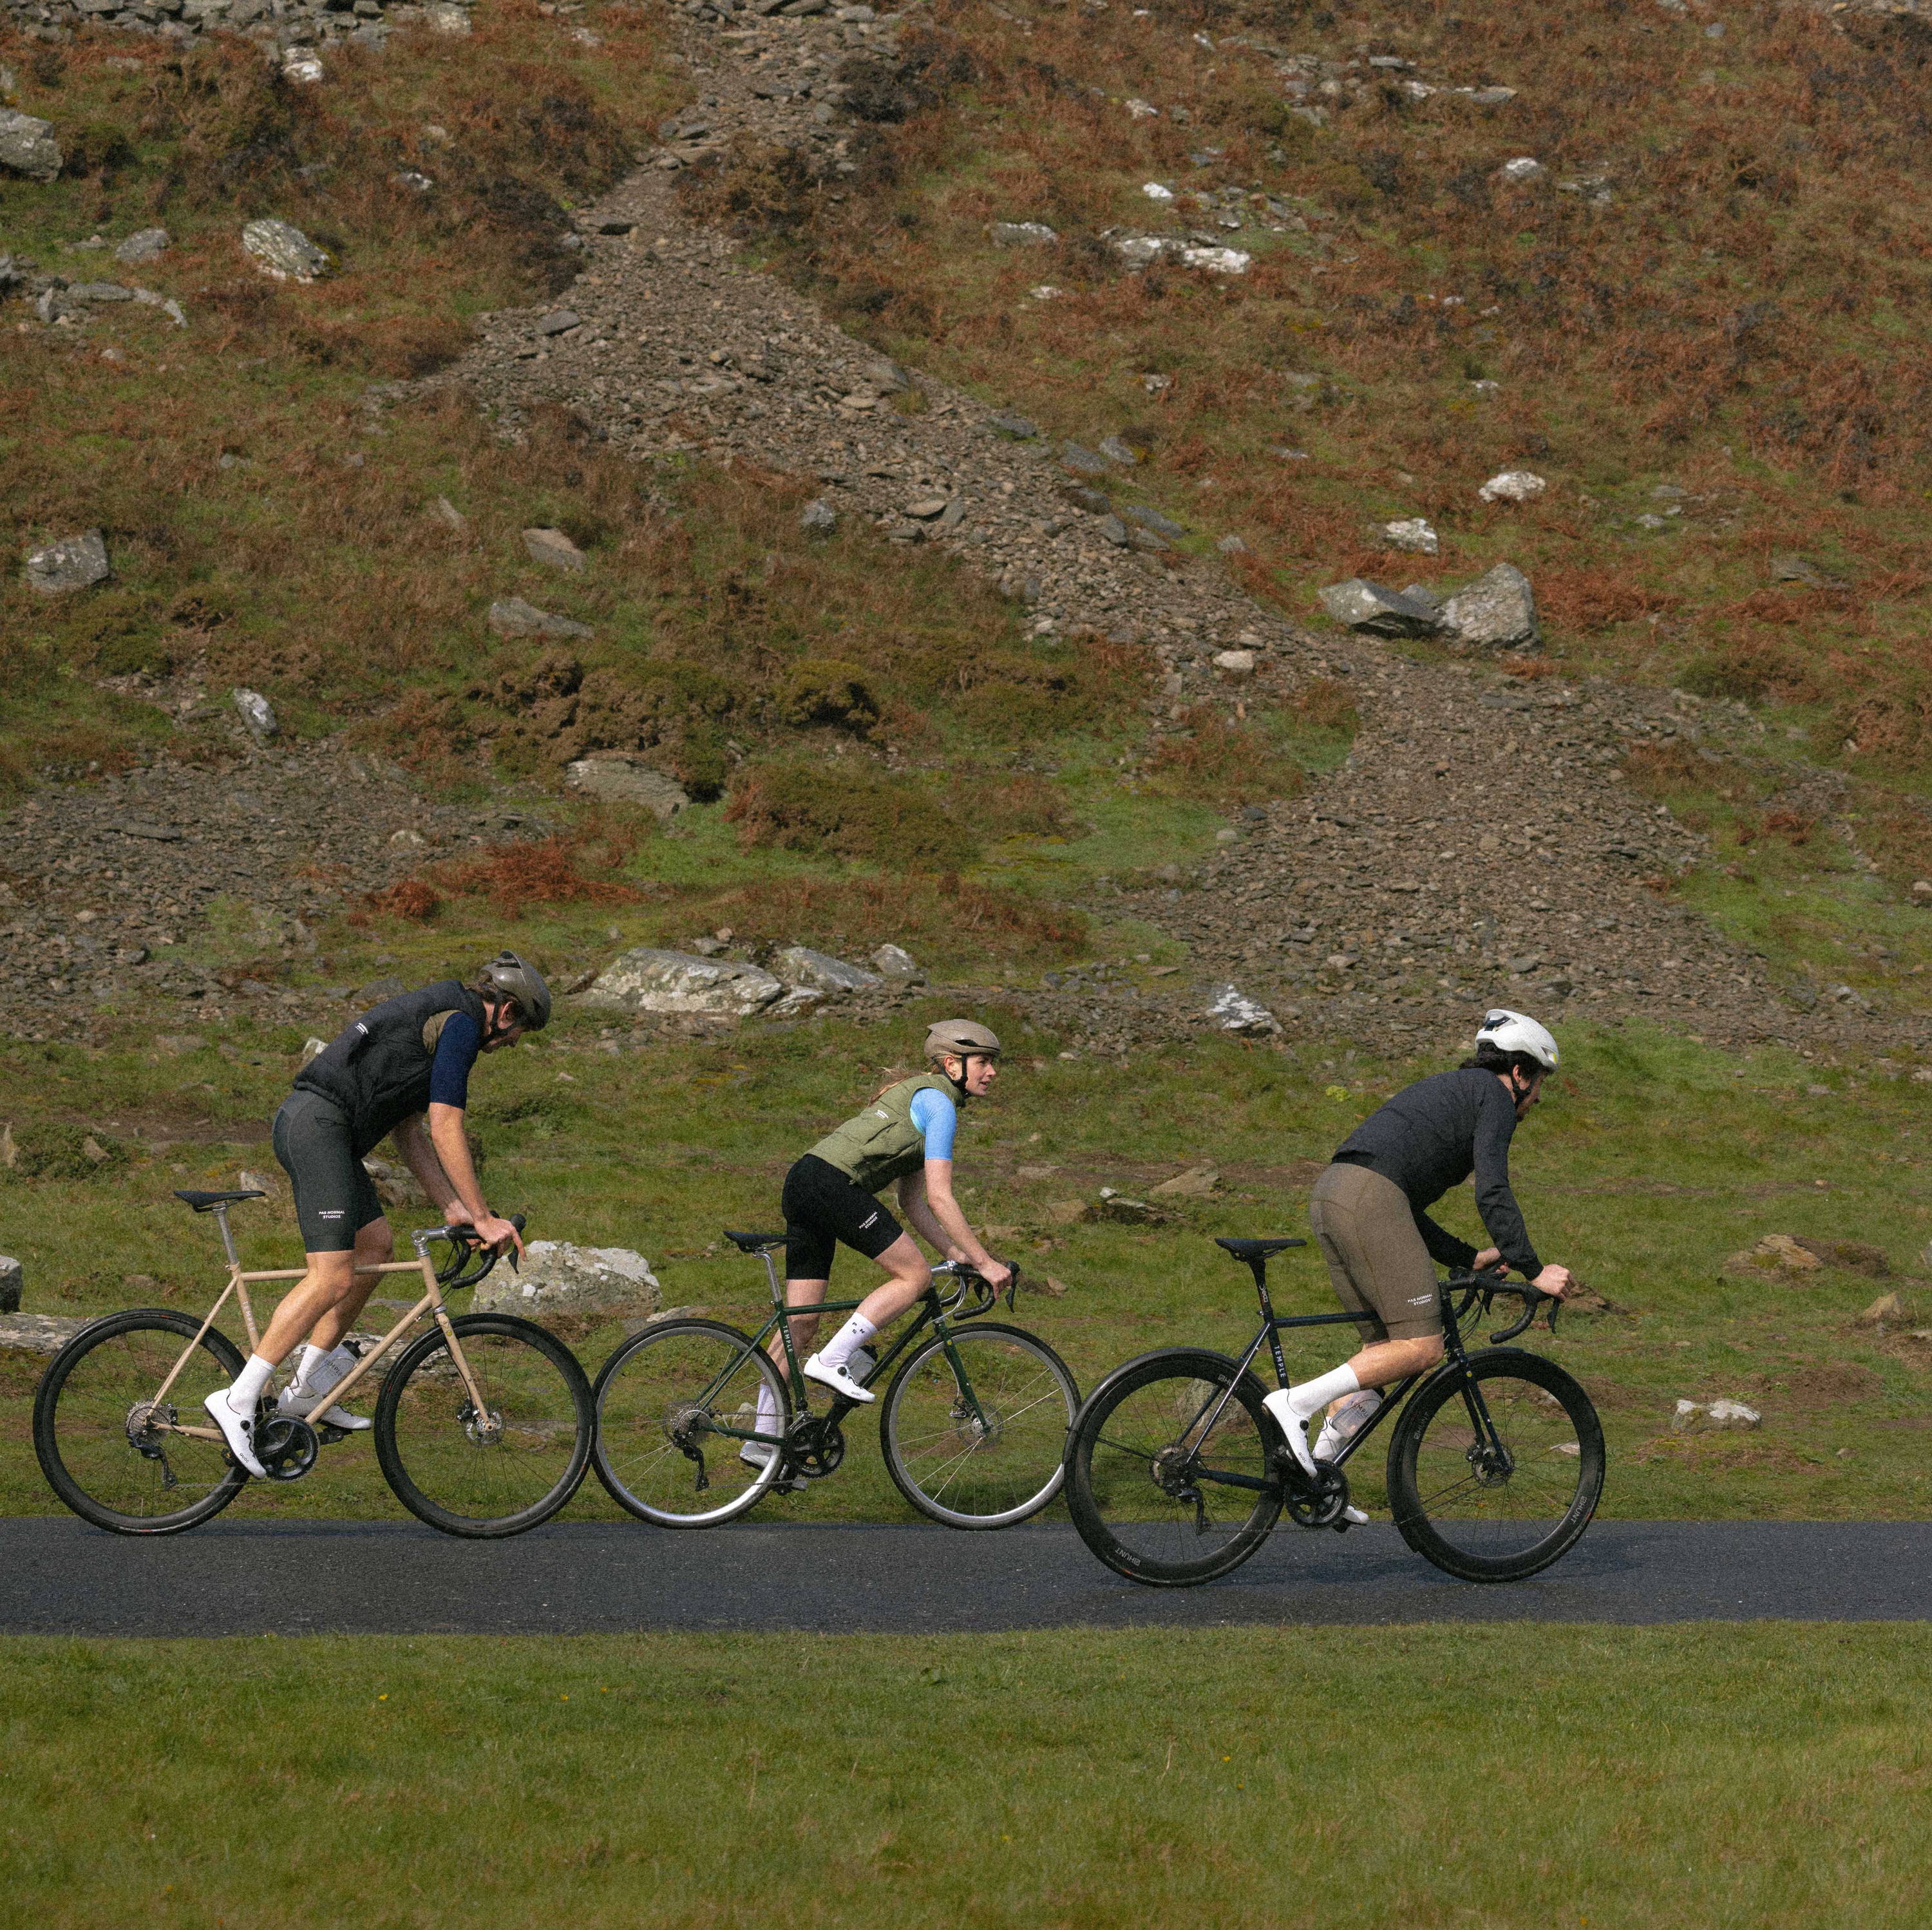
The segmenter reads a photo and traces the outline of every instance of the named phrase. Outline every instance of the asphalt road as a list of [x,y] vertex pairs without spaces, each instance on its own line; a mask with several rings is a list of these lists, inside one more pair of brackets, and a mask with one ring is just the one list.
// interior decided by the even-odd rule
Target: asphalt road
[[1628,1624],[1758,1619],[1918,1620],[1932,1613],[1932,1523],[1598,1523],[1557,1567],[1525,1583],[1483,1587],[1454,1581],[1406,1550],[1392,1528],[1373,1526],[1342,1535],[1284,1529],[1231,1579],[1192,1590],[1150,1589],[1121,1581],[1092,1559],[1069,1526],[1048,1525],[975,1535],[926,1526],[735,1526],[706,1532],[672,1532],[628,1523],[560,1523],[505,1542],[464,1542],[410,1523],[214,1523],[187,1534],[149,1541],[112,1536],[68,1517],[0,1520],[0,1632],[166,1637],[335,1632],[576,1634],[658,1629],[940,1632],[1050,1628],[1560,1621]]

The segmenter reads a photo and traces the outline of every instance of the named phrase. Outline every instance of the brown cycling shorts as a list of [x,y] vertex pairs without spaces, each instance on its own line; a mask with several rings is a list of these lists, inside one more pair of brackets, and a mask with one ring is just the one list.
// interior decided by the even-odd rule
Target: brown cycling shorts
[[1330,1165],[1317,1181],[1310,1200],[1310,1226],[1328,1265],[1334,1289],[1345,1309],[1362,1316],[1374,1339],[1414,1339],[1440,1334],[1442,1326],[1435,1269],[1406,1195],[1392,1181],[1365,1166],[1341,1161]]

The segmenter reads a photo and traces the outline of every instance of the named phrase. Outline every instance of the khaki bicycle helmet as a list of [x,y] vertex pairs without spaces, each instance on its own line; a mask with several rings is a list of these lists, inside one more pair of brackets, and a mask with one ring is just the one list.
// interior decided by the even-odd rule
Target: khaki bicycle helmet
[[514,1006],[526,1030],[541,1029],[549,1022],[553,1003],[549,988],[540,973],[514,953],[506,949],[482,968],[476,989],[484,995],[507,1000]]
[[951,1019],[934,1023],[926,1036],[925,1050],[927,1060],[935,1061],[948,1056],[998,1058],[1002,1049],[999,1039],[988,1028],[968,1019]]

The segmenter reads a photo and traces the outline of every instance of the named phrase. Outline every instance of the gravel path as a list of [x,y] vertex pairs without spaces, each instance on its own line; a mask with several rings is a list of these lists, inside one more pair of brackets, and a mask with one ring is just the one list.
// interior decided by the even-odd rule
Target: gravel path
[[1458,1583],[1430,1567],[1384,1526],[1335,1534],[1282,1529],[1232,1578],[1198,1589],[1148,1589],[1117,1578],[1091,1558],[1069,1526],[1048,1525],[969,1535],[928,1526],[733,1526],[706,1534],[670,1534],[629,1523],[560,1523],[506,1542],[459,1542],[412,1524],[217,1523],[189,1535],[148,1541],[116,1538],[65,1517],[0,1520],[0,1633],[137,1637],[324,1633],[574,1634],[664,1629],[945,1633],[1085,1626],[1371,1625],[1438,1622],[1658,1623],[1763,1619],[1922,1620],[1932,1595],[1932,1528],[1917,1523],[1597,1523],[1565,1559],[1526,1583],[1486,1586]]

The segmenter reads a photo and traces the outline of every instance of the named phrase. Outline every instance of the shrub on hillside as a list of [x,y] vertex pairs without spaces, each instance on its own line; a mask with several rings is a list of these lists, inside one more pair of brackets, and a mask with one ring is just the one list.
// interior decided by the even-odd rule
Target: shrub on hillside
[[1156,788],[1176,796],[1227,807],[1294,797],[1305,789],[1306,777],[1300,765],[1278,750],[1264,730],[1252,724],[1232,722],[1212,710],[1198,707],[1186,720],[1186,734],[1162,737],[1148,764],[1148,776]]
[[765,845],[872,863],[898,870],[930,872],[971,863],[978,855],[972,836],[946,815],[926,785],[865,766],[847,769],[835,764],[780,762],[754,767],[745,772],[731,795],[725,816],[740,827],[740,842],[747,847]]
[[838,659],[807,658],[794,663],[785,677],[778,699],[779,714],[783,722],[797,725],[832,725],[864,735],[879,721],[881,706],[858,666]]

